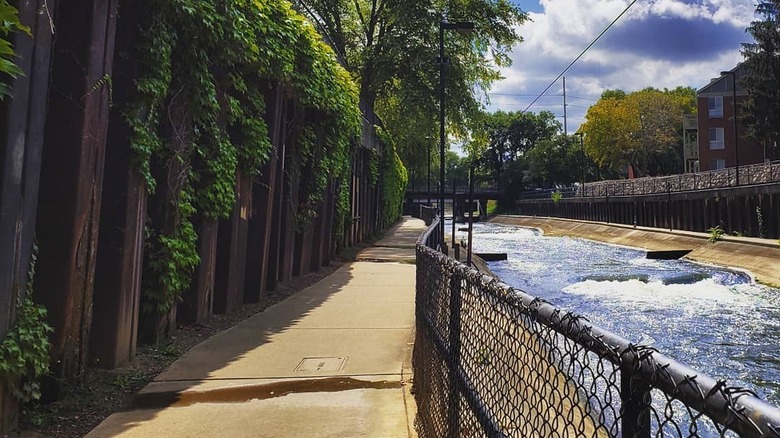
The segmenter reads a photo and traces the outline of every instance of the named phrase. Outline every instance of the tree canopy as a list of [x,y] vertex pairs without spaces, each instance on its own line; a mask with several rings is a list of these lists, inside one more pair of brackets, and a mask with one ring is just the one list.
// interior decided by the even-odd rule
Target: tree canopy
[[630,93],[626,93],[619,90],[609,90],[604,93],[597,103],[590,107],[586,116],[586,120],[581,129],[585,136],[585,150],[599,165],[613,170],[630,165],[638,175],[649,176],[672,174],[678,172],[682,165],[681,151],[682,143],[681,127],[683,114],[694,114],[696,109],[696,91],[689,87],[679,87],[673,90],[648,88]]
[[753,22],[747,30],[753,37],[755,42],[743,44],[742,54],[745,58],[744,65],[747,74],[743,79],[743,84],[747,90],[748,96],[744,111],[748,134],[760,142],[766,142],[772,155],[778,156],[778,143],[780,143],[780,77],[780,0],[758,1],[755,13],[762,18]]
[[529,167],[528,154],[538,143],[552,138],[559,134],[562,128],[554,114],[548,111],[537,113],[517,111],[513,112],[498,111],[493,113],[483,113],[471,133],[471,140],[465,147],[469,156],[480,163],[482,177],[497,182],[501,195],[500,204],[512,206],[514,197],[526,186]]
[[537,187],[551,187],[568,186],[583,180],[592,180],[594,176],[594,162],[582,151],[581,138],[577,135],[566,136],[562,134],[551,138],[542,140],[528,152],[528,160],[529,166],[527,179]]
[[442,20],[475,22],[475,31],[469,36],[449,31],[445,36],[446,56],[451,60],[447,70],[447,120],[450,131],[456,134],[466,134],[465,125],[479,114],[482,107],[474,95],[474,90],[485,89],[494,81],[500,79],[499,68],[510,65],[509,50],[522,39],[516,31],[528,16],[508,0],[302,0],[304,8],[319,25],[322,32],[342,57],[346,67],[358,83],[363,104],[376,111],[396,140],[403,160],[413,166],[424,163],[425,148],[436,145],[438,118],[438,70],[437,65],[439,24]]

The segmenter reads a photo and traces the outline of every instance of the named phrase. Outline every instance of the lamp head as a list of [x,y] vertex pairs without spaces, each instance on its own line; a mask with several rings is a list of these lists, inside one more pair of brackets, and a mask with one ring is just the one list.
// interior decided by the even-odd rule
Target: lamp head
[[447,22],[443,21],[441,24],[444,29],[449,30],[454,30],[462,34],[470,34],[474,32],[475,26],[475,22]]

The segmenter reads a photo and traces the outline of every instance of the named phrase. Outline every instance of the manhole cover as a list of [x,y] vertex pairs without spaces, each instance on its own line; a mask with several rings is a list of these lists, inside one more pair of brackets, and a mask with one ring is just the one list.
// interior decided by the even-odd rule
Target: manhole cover
[[346,355],[345,357],[304,357],[294,370],[297,372],[325,372],[340,371],[343,367],[347,359]]

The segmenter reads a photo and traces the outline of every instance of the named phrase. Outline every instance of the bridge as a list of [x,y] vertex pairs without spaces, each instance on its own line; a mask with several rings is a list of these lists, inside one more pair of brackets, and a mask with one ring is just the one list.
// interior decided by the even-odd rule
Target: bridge
[[[438,191],[432,191],[411,189],[406,191],[404,212],[407,214],[417,215],[418,206],[423,205],[427,205],[434,206],[438,205],[439,195]],[[445,205],[445,214],[451,217],[452,213],[453,198],[455,201],[455,215],[466,215],[468,211],[469,191],[465,188],[458,188],[454,191],[450,188],[446,188],[444,193]],[[497,200],[499,192],[497,188],[480,188],[474,190],[473,197],[475,204],[472,211],[477,212],[477,217],[484,217],[486,214],[486,208],[488,200]],[[430,223],[429,218],[425,222]]]

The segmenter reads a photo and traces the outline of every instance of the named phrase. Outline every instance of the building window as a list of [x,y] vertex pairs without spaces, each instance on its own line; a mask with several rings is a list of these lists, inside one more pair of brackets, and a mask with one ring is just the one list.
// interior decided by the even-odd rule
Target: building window
[[723,117],[723,96],[718,96],[714,97],[709,97],[708,102],[709,118],[718,118]]
[[725,159],[715,159],[711,161],[711,170],[716,170],[725,169]]
[[720,127],[716,128],[709,128],[709,148],[712,150],[720,150],[724,149],[724,129]]

